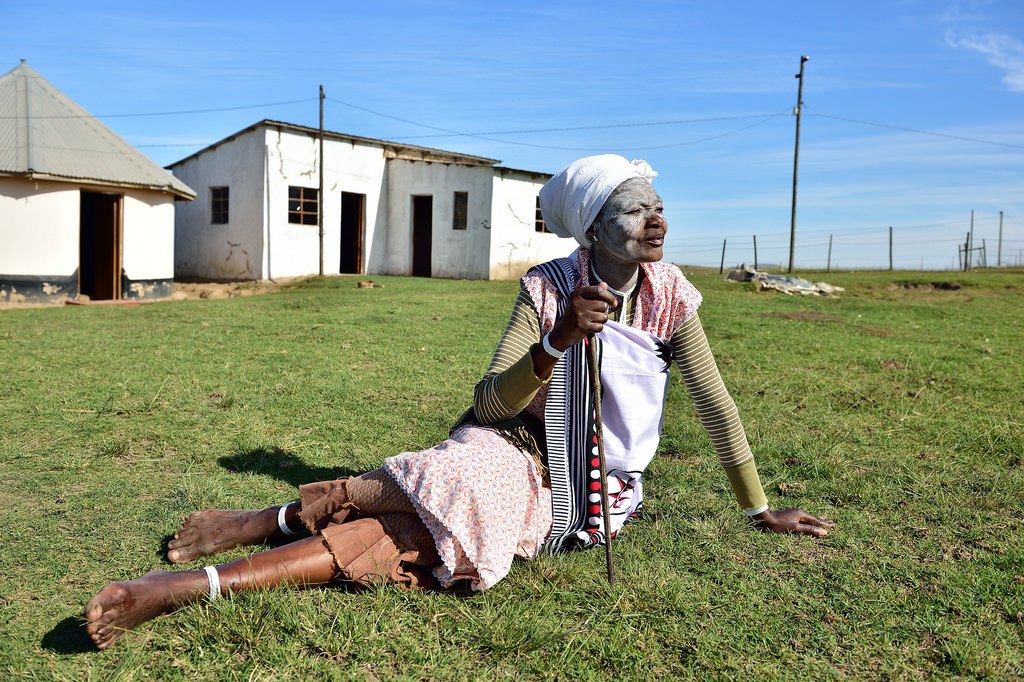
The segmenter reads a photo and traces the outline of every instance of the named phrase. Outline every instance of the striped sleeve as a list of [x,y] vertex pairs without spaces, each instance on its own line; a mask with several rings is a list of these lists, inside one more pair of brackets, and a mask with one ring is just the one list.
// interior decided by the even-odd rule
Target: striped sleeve
[[485,375],[474,389],[474,411],[480,424],[489,424],[512,418],[528,405],[544,383],[535,374],[531,352],[531,347],[540,340],[540,328],[537,313],[528,292],[521,288],[514,305],[510,319]]
[[694,313],[672,337],[674,356],[688,391],[693,399],[701,423],[707,432],[730,481],[739,503],[747,514],[752,515],[767,509],[767,500],[760,481],[752,453],[736,407],[723,382],[698,316]]

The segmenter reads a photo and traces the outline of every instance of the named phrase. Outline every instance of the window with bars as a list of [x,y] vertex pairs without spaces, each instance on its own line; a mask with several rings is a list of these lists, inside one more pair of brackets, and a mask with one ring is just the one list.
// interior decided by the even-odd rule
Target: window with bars
[[468,192],[460,192],[456,191],[453,197],[453,229],[458,230],[466,230],[468,223]]
[[288,205],[288,223],[318,226],[318,189],[305,187],[289,186]]
[[210,187],[211,217],[211,224],[227,224],[229,220],[229,187]]
[[540,203],[540,198],[538,195],[536,199],[535,218],[535,231],[542,233],[550,233],[546,226],[542,213]]

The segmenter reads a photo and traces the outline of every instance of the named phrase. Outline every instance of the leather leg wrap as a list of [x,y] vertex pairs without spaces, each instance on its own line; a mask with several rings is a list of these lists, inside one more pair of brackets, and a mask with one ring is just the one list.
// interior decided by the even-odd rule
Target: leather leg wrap
[[317,534],[329,526],[341,524],[345,522],[349,515],[358,510],[349,498],[347,488],[348,481],[353,479],[342,479],[307,484],[299,486],[300,506],[298,517],[306,526],[312,534]]
[[[397,584],[402,590],[437,586],[430,569],[439,562],[431,538],[428,547],[414,546],[423,542],[423,537],[417,539],[414,534],[411,540],[396,540],[388,531],[385,524],[396,526],[409,524],[411,519],[396,519],[388,517],[407,517],[406,513],[354,519],[344,524],[327,526],[320,533],[325,544],[331,552],[339,569],[342,579],[364,586],[387,584]],[[415,521],[423,525],[416,516]]]
[[298,516],[314,535],[330,525],[340,524],[351,518],[392,513],[416,513],[411,501],[385,470],[378,469],[357,477],[306,484],[299,487],[301,507]]

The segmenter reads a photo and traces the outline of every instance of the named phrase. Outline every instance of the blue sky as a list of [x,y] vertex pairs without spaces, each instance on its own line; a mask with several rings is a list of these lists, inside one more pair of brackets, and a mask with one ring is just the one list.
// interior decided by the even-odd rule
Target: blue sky
[[652,162],[670,222],[666,256],[677,263],[717,265],[726,239],[726,263],[753,262],[752,235],[757,235],[760,262],[784,262],[788,259],[796,90],[800,54],[807,54],[801,137],[796,267],[824,267],[831,233],[833,268],[887,266],[889,225],[893,226],[896,268],[950,268],[975,210],[975,243],[987,245],[989,264],[996,264],[999,212],[1004,211],[1003,263],[1017,263],[1024,253],[1024,4],[1020,0],[824,3],[768,2],[446,2],[309,3],[229,2],[65,2],[1,0],[0,73],[24,59],[54,85],[164,166],[263,118],[317,126],[317,85],[325,85],[327,129],[485,155],[512,167],[553,172],[578,156],[610,151]]

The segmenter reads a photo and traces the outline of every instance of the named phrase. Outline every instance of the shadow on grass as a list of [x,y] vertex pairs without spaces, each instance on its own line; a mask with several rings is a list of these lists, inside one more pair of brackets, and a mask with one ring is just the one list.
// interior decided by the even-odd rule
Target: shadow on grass
[[307,483],[333,480],[363,474],[364,470],[354,470],[347,467],[326,467],[310,466],[291,453],[278,447],[269,448],[263,447],[219,457],[218,463],[228,471],[239,473],[254,473],[270,476],[295,487]]
[[170,533],[165,535],[164,535],[158,547],[153,553],[153,555],[161,560],[171,563],[172,562],[167,561],[166,554],[168,550],[167,546],[170,541],[174,539],[174,534]]
[[76,616],[69,616],[61,621],[42,637],[41,644],[42,648],[55,653],[65,655],[73,655],[98,651],[85,631],[83,618]]

